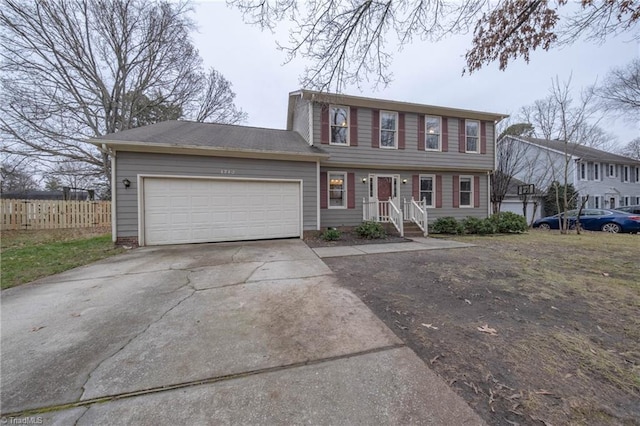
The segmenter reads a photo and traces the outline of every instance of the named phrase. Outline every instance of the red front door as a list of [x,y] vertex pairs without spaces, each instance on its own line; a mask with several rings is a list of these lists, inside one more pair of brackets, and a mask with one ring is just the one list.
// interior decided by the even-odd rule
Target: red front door
[[389,206],[387,202],[392,195],[393,177],[377,177],[377,197],[379,201],[384,202],[379,204],[379,216],[382,221],[388,221],[389,217]]

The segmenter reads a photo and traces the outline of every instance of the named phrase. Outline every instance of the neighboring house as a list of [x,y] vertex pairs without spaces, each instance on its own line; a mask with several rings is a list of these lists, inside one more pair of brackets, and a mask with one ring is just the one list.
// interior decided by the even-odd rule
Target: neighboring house
[[620,206],[640,204],[640,161],[588,147],[556,140],[549,140],[526,137],[516,137],[508,136],[513,142],[526,145],[526,149],[522,150],[523,154],[534,167],[524,167],[520,173],[515,173],[515,177],[530,182],[538,180],[545,173],[544,188],[539,186],[539,190],[546,190],[550,182],[554,180],[564,182],[565,159],[568,155],[568,183],[573,184],[580,197],[579,203],[588,196],[586,208],[607,208],[614,209]]
[[424,228],[424,210],[430,221],[442,216],[467,217],[485,217],[490,213],[489,192],[489,175],[495,168],[495,124],[506,116],[498,114],[301,90],[290,93],[286,130],[178,121],[169,121],[104,136],[90,141],[112,154],[112,195],[114,214],[114,237],[116,241],[144,245],[224,241],[303,236],[304,231],[315,231],[330,227],[353,227],[365,220],[392,222],[402,235],[404,221],[412,220]]
[[[510,212],[525,216],[528,222],[531,223],[532,221],[542,217],[543,207],[543,195],[538,188],[534,188],[534,193],[530,195],[527,195],[526,206],[525,206],[523,198],[518,194],[518,187],[527,184],[519,179],[512,177],[507,188],[504,198],[501,203],[500,208],[500,212]],[[526,215],[524,215],[526,207]]]

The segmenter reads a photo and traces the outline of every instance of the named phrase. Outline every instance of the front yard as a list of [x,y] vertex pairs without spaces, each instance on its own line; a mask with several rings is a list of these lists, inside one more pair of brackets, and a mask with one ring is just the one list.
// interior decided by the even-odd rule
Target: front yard
[[3,289],[26,283],[34,280],[93,262],[122,252],[122,249],[114,247],[111,236],[106,229],[84,228],[86,229],[65,229],[26,231],[3,231],[1,242],[1,288]]
[[453,239],[478,244],[472,248],[374,255],[355,257],[324,259],[340,278],[341,283],[352,290],[491,425],[627,424],[640,424],[640,236],[597,233],[566,236],[551,232],[533,231],[523,235],[483,237],[458,237]]

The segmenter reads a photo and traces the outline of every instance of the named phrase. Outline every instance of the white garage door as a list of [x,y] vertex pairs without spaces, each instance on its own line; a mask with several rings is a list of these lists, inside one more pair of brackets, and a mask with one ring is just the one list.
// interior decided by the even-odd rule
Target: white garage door
[[301,236],[300,182],[292,182],[161,178],[145,178],[143,182],[144,190],[144,240],[146,245],[154,245],[228,241],[294,237]]

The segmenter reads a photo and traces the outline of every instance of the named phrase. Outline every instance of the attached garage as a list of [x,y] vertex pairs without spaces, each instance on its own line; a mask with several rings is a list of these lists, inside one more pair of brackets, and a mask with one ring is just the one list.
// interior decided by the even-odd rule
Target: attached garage
[[142,189],[140,193],[144,232],[141,243],[151,245],[230,241],[294,237],[302,236],[302,185],[301,181],[192,178],[162,177],[141,177]]

